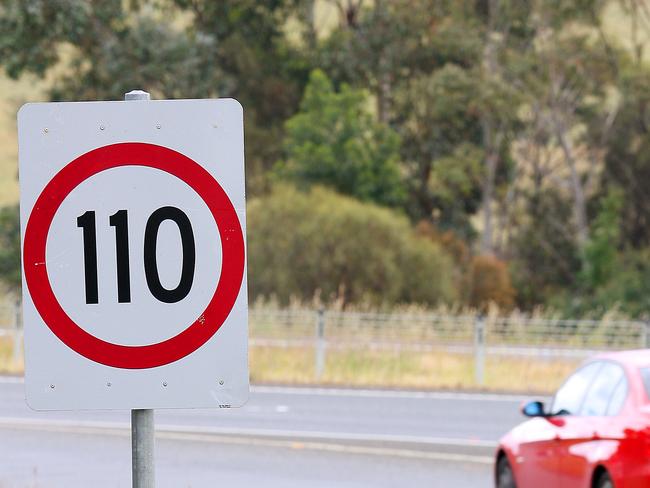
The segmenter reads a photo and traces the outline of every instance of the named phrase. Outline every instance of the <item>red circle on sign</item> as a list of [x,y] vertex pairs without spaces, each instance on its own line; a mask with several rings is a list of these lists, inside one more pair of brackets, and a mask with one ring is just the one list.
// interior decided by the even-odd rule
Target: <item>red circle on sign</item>
[[[238,296],[243,277],[245,256],[243,234],[236,212],[226,193],[212,176],[196,162],[180,153],[165,147],[144,143],[118,143],[91,150],[66,165],[46,186],[35,203],[26,227],[23,254],[25,279],[34,304],[46,324],[59,339],[76,352],[93,361],[109,366],[128,369],[153,368],[171,363],[188,355],[203,345],[216,333],[228,316]],[[62,308],[55,296],[49,280],[46,262],[46,242],[51,223],[62,202],[84,180],[102,171],[125,166],[142,166],[162,170],[184,181],[204,200],[213,216],[220,235],[222,250],[222,269],[215,292],[205,310],[192,324],[175,336],[155,344],[132,346],[110,343],[88,333],[73,321]]]

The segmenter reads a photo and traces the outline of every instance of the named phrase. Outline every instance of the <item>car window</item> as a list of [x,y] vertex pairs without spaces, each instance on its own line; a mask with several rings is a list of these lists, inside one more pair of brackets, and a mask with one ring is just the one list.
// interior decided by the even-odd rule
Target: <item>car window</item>
[[557,392],[554,398],[552,409],[553,414],[570,414],[574,415],[578,413],[582,404],[585,394],[592,381],[604,363],[600,362],[593,362],[584,366],[574,373],[568,378]]
[[624,376],[623,369],[617,364],[610,362],[604,362],[598,373],[594,378],[586,394],[583,402],[579,411],[579,415],[586,416],[604,416],[613,393],[620,381]]
[[607,408],[606,415],[610,416],[617,415],[620,411],[624,404],[627,397],[627,381],[624,374],[619,381],[610,399],[609,404]]

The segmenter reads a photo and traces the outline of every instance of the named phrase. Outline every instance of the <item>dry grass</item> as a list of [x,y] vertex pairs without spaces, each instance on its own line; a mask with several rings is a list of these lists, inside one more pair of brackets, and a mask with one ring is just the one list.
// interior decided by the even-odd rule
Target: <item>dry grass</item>
[[[324,374],[320,382],[324,385],[430,389],[480,389],[495,391],[550,393],[556,389],[567,375],[575,368],[579,361],[563,360],[542,360],[534,358],[487,358],[485,368],[485,384],[481,386],[475,382],[473,357],[467,355],[453,354],[442,351],[425,352],[348,350],[344,351],[328,351]],[[250,353],[251,381],[258,382],[293,384],[313,384],[315,380],[313,348],[288,348],[252,347]]]
[[[399,351],[341,350],[327,352],[324,376],[317,382],[314,366],[314,349],[307,347],[279,348],[255,346],[250,348],[250,369],[251,381],[257,383],[277,383],[295,385],[312,385],[316,383],[331,386],[378,387],[387,388],[483,390],[533,393],[549,393],[555,390],[566,376],[576,367],[579,361],[575,360],[524,358],[487,358],[485,366],[485,385],[479,385],[475,382],[473,356],[449,353],[444,351],[417,352]],[[10,337],[0,337],[0,373],[16,374],[23,372],[23,363],[13,361],[13,343]]]
[[0,337],[0,373],[8,373],[13,374],[22,373],[24,369],[24,365],[22,361],[15,362],[13,359],[13,340],[9,337]]

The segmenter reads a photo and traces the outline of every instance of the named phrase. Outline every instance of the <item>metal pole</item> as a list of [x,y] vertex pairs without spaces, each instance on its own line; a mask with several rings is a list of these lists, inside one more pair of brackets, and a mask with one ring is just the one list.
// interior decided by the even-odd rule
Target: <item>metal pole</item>
[[124,100],[127,101],[146,101],[150,100],[150,95],[148,92],[141,90],[132,90],[124,95]]
[[132,484],[133,488],[155,488],[154,451],[154,409],[136,409],[131,411],[132,443]]
[[[132,488],[155,488],[155,462],[154,453],[155,447],[154,436],[155,432],[154,423],[154,409],[133,409],[131,413],[132,466]],[[150,93],[140,90],[134,90],[125,94],[124,101],[145,101],[150,100]]]
[[317,328],[315,363],[315,372],[316,380],[320,380],[324,372],[325,362],[325,341],[324,337],[325,331],[325,313],[323,308],[319,308],[317,315]]
[[485,319],[483,315],[478,315],[475,320],[474,335],[474,352],[475,356],[474,361],[475,379],[475,383],[480,386],[484,385],[485,354]]

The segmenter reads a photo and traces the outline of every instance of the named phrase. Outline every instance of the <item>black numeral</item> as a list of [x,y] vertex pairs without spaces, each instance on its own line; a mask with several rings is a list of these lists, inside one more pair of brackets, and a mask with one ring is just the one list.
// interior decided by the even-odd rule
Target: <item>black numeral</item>
[[[184,299],[190,292],[193,284],[196,256],[194,235],[190,220],[185,213],[176,207],[167,206],[157,209],[147,220],[144,239],[144,267],[147,286],[154,297],[163,303],[175,303]],[[157,259],[157,244],[160,225],[167,220],[173,221],[179,229],[182,247],[182,263],[180,281],[174,289],[165,289],[160,280]],[[115,228],[116,254],[116,270],[118,297],[118,303],[131,303],[130,270],[128,231],[128,210],[120,210],[109,217],[109,225]],[[77,226],[83,229],[85,293],[87,304],[98,304],[98,272],[95,211],[88,211],[77,218]]]
[[126,210],[119,210],[109,218],[110,225],[115,227],[116,241],[116,255],[117,277],[118,303],[127,303],[131,302],[130,281],[129,256],[128,233],[128,218]]
[[93,211],[88,211],[77,218],[77,226],[83,229],[84,261],[85,293],[85,299],[87,304],[98,304],[98,299],[97,254],[95,212]]
[[[195,244],[192,227],[187,215],[177,208],[173,207],[162,207],[155,211],[148,220],[146,225],[144,243],[144,265],[146,281],[152,295],[159,300],[166,303],[175,303],[185,298],[191,290],[195,268]],[[180,280],[176,288],[167,289],[162,286],[158,271],[156,250],[158,233],[160,225],[164,220],[170,220],[176,223],[179,229],[181,238],[183,260]]]

